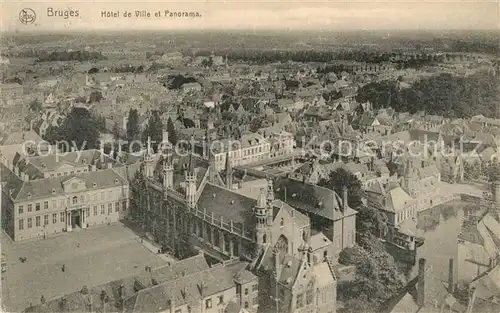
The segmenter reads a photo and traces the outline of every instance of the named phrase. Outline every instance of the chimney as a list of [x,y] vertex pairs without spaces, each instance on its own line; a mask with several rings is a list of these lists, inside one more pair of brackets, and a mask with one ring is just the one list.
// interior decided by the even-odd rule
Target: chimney
[[25,173],[22,173],[23,182],[24,181],[26,182],[29,181],[29,175]]
[[348,207],[348,191],[347,187],[345,187],[341,190],[343,191],[342,200],[342,209],[345,211]]
[[96,165],[94,163],[91,167],[92,172],[93,171],[96,171],[97,169]]
[[453,257],[452,259],[451,257],[449,260],[449,265],[448,284],[448,291],[451,295],[452,294],[455,292],[455,285],[456,287],[455,280],[454,261]]
[[112,168],[112,163],[110,162],[107,163],[107,168],[110,169]]
[[425,302],[425,286],[426,264],[426,259],[422,258],[420,258],[418,264],[418,268],[417,289],[417,295],[416,299],[417,305],[420,308],[424,306]]

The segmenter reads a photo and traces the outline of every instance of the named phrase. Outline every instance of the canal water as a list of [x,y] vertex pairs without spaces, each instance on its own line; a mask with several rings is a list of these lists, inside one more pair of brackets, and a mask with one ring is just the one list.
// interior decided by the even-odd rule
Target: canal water
[[[471,214],[477,214],[481,210],[478,205],[473,203],[460,201],[452,201],[419,213],[417,221],[417,228],[420,234],[425,237],[425,243],[417,251],[417,259],[422,258],[426,258],[428,270],[426,277],[426,302],[434,304],[436,299],[440,304],[448,292],[444,284],[448,282],[449,262],[449,258],[454,258],[456,265],[457,255],[457,237],[461,229],[464,216]],[[410,278],[416,277],[418,269],[416,266],[408,270]]]

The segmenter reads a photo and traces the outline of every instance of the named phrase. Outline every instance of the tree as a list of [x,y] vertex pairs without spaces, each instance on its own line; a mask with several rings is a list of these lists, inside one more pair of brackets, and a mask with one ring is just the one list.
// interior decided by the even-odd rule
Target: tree
[[29,104],[29,110],[33,112],[40,112],[42,109],[42,103],[37,99],[33,99]]
[[71,148],[75,144],[78,149],[95,149],[99,148],[99,134],[97,122],[87,109],[74,107],[62,124],[59,130],[60,137],[70,145],[63,149]]
[[130,109],[126,126],[127,139],[129,142],[135,140],[139,134],[139,126],[138,113],[136,109]]
[[463,161],[464,171],[464,179],[467,180],[477,179],[480,177],[481,173],[481,167],[479,163],[480,162],[476,162],[470,163],[466,161]]
[[113,134],[113,138],[116,142],[117,141],[120,139],[120,129],[118,121],[117,123],[116,121],[113,125],[112,134]]
[[261,117],[254,117],[250,123],[249,129],[251,132],[255,132],[260,128],[263,126],[263,121]]
[[52,144],[56,144],[56,142],[64,140],[64,138],[63,134],[60,129],[61,128],[50,125],[47,129],[43,138],[45,140]]
[[89,96],[89,98],[88,102],[91,103],[100,102],[103,98],[102,93],[99,91],[92,91]]
[[366,205],[364,203],[357,208],[358,212],[356,220],[356,225],[357,241],[361,246],[366,247],[367,243],[365,238],[371,238],[371,235],[382,239],[386,235],[389,229],[388,224],[387,216],[383,212],[381,206],[378,202],[372,201],[368,197]]
[[142,141],[146,142],[149,136],[151,139],[152,147],[154,151],[157,151],[157,147],[162,140],[163,130],[163,125],[158,111],[155,109],[149,119],[148,124],[143,132],[143,136]]
[[329,177],[326,181],[325,179],[319,182],[319,185],[330,189],[335,191],[339,195],[343,195],[343,189],[345,186],[348,190],[348,203],[350,207],[356,210],[362,205],[362,201],[364,194],[362,187],[361,181],[351,172],[343,168],[338,168],[338,169],[330,173]]
[[169,117],[167,121],[168,140],[172,145],[176,145],[178,141],[177,133],[176,132],[172,119]]
[[353,280],[339,286],[339,299],[346,301],[346,307],[351,312],[357,312],[363,304],[358,301],[361,294],[364,297],[362,302],[374,311],[378,311],[382,304],[392,297],[404,287],[406,283],[405,277],[398,267],[391,255],[387,253],[382,245],[375,237],[370,237],[372,242],[368,245],[369,249],[366,249],[359,246],[344,249],[340,254],[340,259],[343,264],[355,266],[355,276]]

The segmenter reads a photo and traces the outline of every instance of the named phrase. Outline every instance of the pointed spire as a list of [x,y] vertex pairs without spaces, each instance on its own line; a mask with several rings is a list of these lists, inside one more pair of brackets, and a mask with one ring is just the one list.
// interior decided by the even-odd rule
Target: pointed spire
[[274,191],[273,182],[272,178],[268,177],[267,180],[268,189],[267,192],[267,201],[270,202],[274,200]]
[[230,151],[228,151],[226,155],[225,169],[227,173],[231,171],[232,173],[232,169],[230,157]]
[[147,155],[149,155],[151,151],[151,138],[152,137],[148,136],[147,141],[147,145],[146,149],[147,147],[146,151]]
[[190,153],[188,167],[188,173],[190,174],[194,174],[195,170],[194,164],[193,155],[194,154]]
[[262,188],[259,195],[257,202],[257,208],[266,208],[267,204],[266,195],[266,190],[263,188]]

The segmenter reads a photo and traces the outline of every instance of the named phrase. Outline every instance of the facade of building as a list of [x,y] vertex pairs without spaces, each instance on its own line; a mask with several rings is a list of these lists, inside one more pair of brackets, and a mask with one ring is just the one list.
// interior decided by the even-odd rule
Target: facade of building
[[[2,166],[2,226],[6,232],[14,241],[18,241],[33,238],[42,238],[56,233],[71,231],[75,228],[86,228],[96,225],[112,223],[128,217],[129,213],[128,205],[129,191],[127,179],[114,170],[111,162],[99,166],[81,163],[77,164],[68,161],[62,162],[55,162],[55,155],[45,157],[23,158],[15,162],[14,171]],[[95,152],[88,152],[89,159],[92,156],[100,159]]]
[[[274,198],[273,180],[268,180],[267,188],[262,188],[255,198],[236,193],[227,187],[232,186],[233,176],[231,166],[227,166],[224,173],[220,173],[216,170],[215,161],[213,156],[207,161],[192,155],[175,159],[168,155],[164,163],[146,162],[131,186],[131,207],[133,215],[164,249],[169,250],[179,257],[184,257],[202,250],[210,261],[214,263],[238,258],[250,261],[250,268],[259,273],[270,261],[274,252],[279,253],[282,265],[281,275],[287,284],[284,288],[286,305],[282,305],[278,312],[296,312],[297,308],[305,312],[333,312],[336,287],[331,287],[337,283],[334,274],[329,270],[330,280],[320,281],[324,274],[317,274],[332,265],[322,265],[333,253],[333,244],[329,245],[327,253],[322,252],[321,257],[313,257],[312,253],[307,253],[311,236],[310,219],[304,214],[293,208],[285,202]],[[307,302],[305,298],[306,289],[316,298],[320,292],[324,292],[324,302]],[[267,290],[267,295],[258,302],[267,305],[272,287],[269,282],[265,281],[261,290]],[[153,168],[162,168],[163,177],[158,181]],[[297,278],[299,271],[308,277],[302,279]],[[294,265],[293,271],[289,269],[289,259]],[[286,282],[291,279],[298,282],[291,284]],[[243,309],[247,307],[243,301]]]
[[[235,167],[237,166],[246,165],[267,159],[270,157],[271,147],[269,140],[256,133],[243,133],[240,139],[228,140],[224,140],[220,141],[220,144],[214,143],[208,146],[212,146],[212,153],[214,157],[215,164],[215,168],[218,172],[226,167],[226,158],[229,157],[231,166]],[[289,153],[291,147],[293,147],[293,138],[291,139],[285,136],[280,143],[283,147],[287,146],[282,151]]]
[[355,242],[356,211],[349,207],[347,199],[347,191],[340,197],[336,192],[326,188],[310,184],[291,178],[287,178],[278,181],[275,186],[278,197],[299,211],[309,216],[311,221],[311,228],[316,232],[323,232],[328,239],[332,242],[331,252],[335,260],[342,249],[353,246]]

